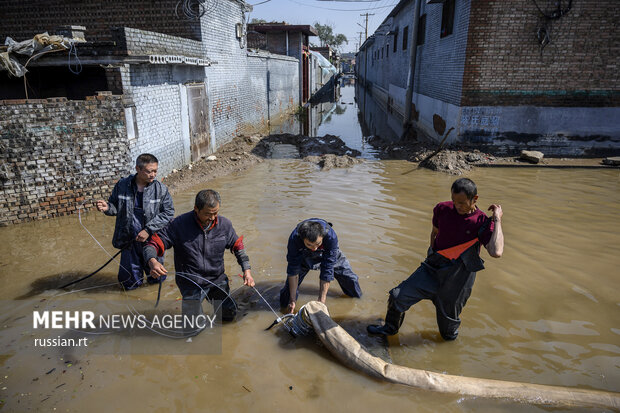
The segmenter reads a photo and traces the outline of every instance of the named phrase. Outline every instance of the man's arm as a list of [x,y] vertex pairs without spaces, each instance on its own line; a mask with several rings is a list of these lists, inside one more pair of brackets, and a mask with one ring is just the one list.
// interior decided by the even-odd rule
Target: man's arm
[[173,231],[167,231],[170,229],[172,221],[158,233],[153,235],[152,235],[143,248],[143,255],[145,262],[147,262],[151,270],[150,275],[156,278],[167,274],[167,270],[165,268],[157,259],[157,257],[162,257],[166,249],[172,248],[174,244],[173,240],[170,234]]
[[150,221],[146,223],[145,228],[147,232],[151,235],[162,229],[174,216],[174,208],[172,198],[169,192],[166,187],[162,183],[162,187],[164,191],[160,204],[159,209],[159,213],[154,216]]
[[322,303],[326,303],[326,296],[329,289],[330,283],[331,282],[327,281],[321,279],[320,282],[320,287],[318,300]]
[[299,238],[294,230],[289,237],[287,248],[287,253],[286,257],[287,261],[287,278],[289,285],[289,303],[287,309],[287,313],[293,313],[295,308],[299,275],[301,268],[302,255],[299,251],[300,246],[298,244]]
[[287,313],[293,313],[295,308],[296,304],[297,289],[299,280],[299,275],[292,275],[287,278],[289,285],[289,303],[287,309]]
[[117,214],[118,197],[118,189],[120,182],[120,180],[114,187],[112,192],[107,202],[101,199],[96,201],[95,205],[99,212],[103,212],[105,215],[114,216]]
[[243,236],[237,238],[235,231],[231,230],[233,237],[232,239],[236,239],[234,243],[230,249],[232,253],[234,253],[238,263],[241,267],[243,274],[244,285],[252,287],[256,284],[255,283],[251,274],[250,268],[249,258],[245,250],[243,242]]
[[495,258],[499,258],[502,256],[504,247],[504,238],[501,224],[501,220],[503,213],[501,205],[497,204],[492,204],[488,209],[493,211],[493,215],[491,219],[494,221],[494,230],[492,234],[489,243],[485,247],[490,255]]
[[434,243],[439,230],[438,228],[433,225],[432,231],[430,235],[430,245],[431,249],[434,249]]

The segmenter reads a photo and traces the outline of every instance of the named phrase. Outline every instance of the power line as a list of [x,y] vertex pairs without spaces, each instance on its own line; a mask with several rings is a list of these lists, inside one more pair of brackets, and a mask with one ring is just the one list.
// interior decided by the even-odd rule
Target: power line
[[315,5],[306,4],[299,2],[295,0],[288,0],[296,4],[303,6],[316,8],[335,11],[371,11],[373,10],[386,8],[393,7],[393,5],[381,6],[377,6],[372,8],[356,9],[343,9],[333,8],[323,7]]

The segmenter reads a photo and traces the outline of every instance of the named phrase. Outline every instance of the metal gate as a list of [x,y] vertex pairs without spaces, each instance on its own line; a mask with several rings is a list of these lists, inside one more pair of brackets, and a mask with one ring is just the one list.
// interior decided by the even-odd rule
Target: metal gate
[[204,82],[195,84],[187,85],[187,91],[189,118],[191,157],[191,161],[193,162],[210,153],[211,149],[211,137],[209,133],[209,120],[208,101]]

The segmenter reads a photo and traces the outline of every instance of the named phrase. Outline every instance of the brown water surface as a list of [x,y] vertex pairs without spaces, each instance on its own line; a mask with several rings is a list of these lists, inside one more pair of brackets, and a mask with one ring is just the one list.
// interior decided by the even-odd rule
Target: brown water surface
[[[408,312],[400,334],[390,339],[387,352],[379,339],[368,339],[364,326],[384,316],[387,291],[409,275],[421,262],[428,246],[432,209],[437,202],[448,200],[453,177],[424,170],[412,171],[412,164],[400,161],[369,161],[345,170],[318,171],[314,165],[287,159],[264,162],[246,172],[210,181],[208,185],[222,194],[221,214],[231,219],[239,235],[243,234],[259,291],[277,308],[277,293],[285,278],[285,247],[290,232],[301,219],[320,216],[333,223],[343,251],[359,275],[364,295],[361,299],[346,298],[334,282],[327,301],[330,312],[354,336],[397,364],[456,375],[616,391],[620,391],[619,255],[616,250],[620,240],[620,178],[617,171],[587,170],[482,169],[467,175],[478,183],[481,209],[498,202],[504,207],[505,254],[499,261],[483,253],[487,269],[479,273],[473,293],[461,317],[463,321],[458,340],[444,343],[437,332],[434,308],[430,302],[421,302]],[[1,359],[0,394],[6,411],[46,410],[71,411],[265,411],[333,411],[338,408],[361,412],[414,410],[419,411],[544,411],[536,407],[433,393],[375,381],[341,365],[313,338],[292,339],[280,330],[263,331],[276,317],[254,292],[242,286],[237,292],[241,314],[238,321],[223,327],[223,352],[215,355],[92,355],[67,363],[52,349],[38,357],[18,353]],[[96,268],[109,258],[74,217],[0,228],[3,253],[0,259],[1,299],[10,300],[20,297],[49,298],[60,292],[53,287]],[[84,224],[104,247],[110,251],[114,219],[91,211],[83,216]],[[113,285],[72,293],[77,299],[102,300],[121,298],[123,294]],[[318,274],[311,271],[303,285],[299,305],[316,298],[318,291]],[[116,263],[75,289],[115,283]],[[177,214],[191,210],[195,193],[200,187],[174,197]],[[157,287],[145,287],[128,293],[130,297],[156,301]],[[233,289],[240,287],[239,269],[232,255],[226,257]],[[171,278],[163,286],[164,299],[177,299],[180,295]],[[171,253],[165,262],[173,270]],[[153,337],[153,345],[166,338]]]

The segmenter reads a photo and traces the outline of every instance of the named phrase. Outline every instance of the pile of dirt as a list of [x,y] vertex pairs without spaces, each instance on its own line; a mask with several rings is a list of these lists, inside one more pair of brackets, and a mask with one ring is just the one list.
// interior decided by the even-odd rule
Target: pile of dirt
[[369,142],[378,152],[379,159],[396,159],[407,160],[411,162],[419,163],[419,167],[423,167],[436,171],[444,172],[455,175],[460,175],[476,166],[484,164],[492,164],[500,159],[493,155],[476,150],[467,151],[456,148],[443,148],[437,153],[438,145],[435,143],[416,141],[415,139],[407,139],[397,142],[387,141],[378,137],[370,137]]
[[265,136],[260,135],[240,136],[222,146],[213,154],[202,158],[178,170],[174,170],[161,181],[168,186],[171,193],[176,193],[201,184],[205,184],[212,179],[244,170],[271,157],[276,145],[291,145],[298,149],[294,156],[317,164],[324,170],[340,167],[347,167],[363,161],[356,158],[361,152],[350,148],[338,137],[333,135],[326,135],[322,137],[311,137],[303,135],[280,134]]
[[322,170],[329,170],[335,168],[346,168],[359,163],[363,162],[363,160],[359,158],[352,157],[348,155],[339,156],[332,154],[328,154],[321,156],[308,156],[304,158],[305,161],[317,164]]
[[311,137],[304,135],[282,134],[266,136],[257,146],[255,153],[258,153],[265,157],[269,156],[274,145],[280,144],[293,145],[298,149],[300,158],[304,158],[310,156],[318,156],[330,154],[338,156],[342,156],[346,155],[354,157],[361,155],[359,151],[350,148],[337,136],[328,134],[321,137]]
[[222,146],[212,155],[204,157],[178,170],[174,170],[161,181],[168,186],[171,193],[176,193],[209,181],[212,179],[230,174],[230,173],[244,170],[255,164],[262,162],[265,158],[255,153],[256,146],[262,139],[262,135],[255,135],[248,137],[237,137],[230,142]]

